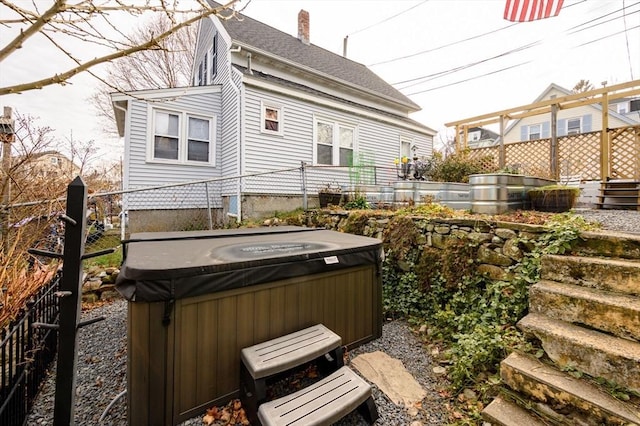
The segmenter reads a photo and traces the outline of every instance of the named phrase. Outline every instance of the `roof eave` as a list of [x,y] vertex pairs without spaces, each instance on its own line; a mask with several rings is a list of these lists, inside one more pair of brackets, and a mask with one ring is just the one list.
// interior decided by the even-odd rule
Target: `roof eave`
[[298,69],[326,80],[332,81],[344,86],[355,89],[362,93],[384,99],[387,101],[404,108],[410,113],[421,111],[421,107],[413,102],[403,102],[397,99],[379,92],[368,89],[345,80],[339,79],[329,74],[320,72],[315,69],[300,64],[283,58],[270,52],[260,49],[246,43],[233,39],[233,44],[249,52],[259,54],[265,57],[281,63],[293,68]]

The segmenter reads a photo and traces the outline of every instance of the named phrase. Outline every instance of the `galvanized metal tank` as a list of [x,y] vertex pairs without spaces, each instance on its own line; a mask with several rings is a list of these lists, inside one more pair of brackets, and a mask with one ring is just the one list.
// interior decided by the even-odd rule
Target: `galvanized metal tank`
[[471,209],[471,192],[469,184],[463,183],[441,182],[441,189],[438,195],[438,202],[451,208],[461,210],[467,210]]
[[394,183],[393,187],[394,189],[394,203],[411,203],[415,202],[415,188],[412,181],[399,181]]
[[477,174],[469,176],[469,182],[471,189],[471,209],[473,213],[494,214],[500,214],[509,210],[524,209],[525,194],[524,179],[524,175],[504,174]]

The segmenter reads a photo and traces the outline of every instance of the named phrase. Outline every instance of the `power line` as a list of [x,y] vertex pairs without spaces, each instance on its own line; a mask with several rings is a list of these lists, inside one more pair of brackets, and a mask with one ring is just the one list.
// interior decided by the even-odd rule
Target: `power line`
[[[629,65],[630,73],[630,77],[632,81],[633,79],[633,69],[632,65],[630,52],[629,43],[628,33],[626,32],[627,28],[626,18],[627,16],[626,11],[623,11],[623,19],[625,30],[625,34],[627,53]],[[625,6],[625,0],[623,0],[623,6]]]
[[443,88],[448,87],[487,76],[495,74],[527,64],[533,61],[526,61],[521,63],[483,74],[478,76],[472,77],[466,79],[451,83],[420,91],[407,94],[407,96],[411,96],[428,92]]
[[575,47],[580,47],[594,43],[608,38],[613,37],[620,34],[625,33],[625,34],[630,31],[635,29],[640,28],[640,25],[637,25],[637,26],[630,28],[611,34],[590,41],[574,46]]
[[[571,31],[572,30],[588,24],[599,20],[610,15],[623,11],[624,12],[627,7],[632,7],[637,5],[640,4],[640,2],[635,3],[632,5],[628,6],[624,6],[624,0],[623,1],[623,7],[620,9],[613,11],[601,16],[585,22],[577,25],[568,29],[567,31]],[[615,19],[619,19],[619,16],[618,18]]]
[[487,58],[460,66],[447,70],[420,77],[402,81],[396,83],[392,83],[393,86],[408,83],[414,83],[398,90],[403,90],[416,85],[465,69],[499,58],[534,47],[542,43],[540,40],[524,45],[518,47],[491,57]]
[[[473,36],[433,48],[425,50],[411,54],[387,60],[374,63],[366,65],[370,67],[389,63],[401,60],[410,58],[442,49],[448,47],[449,47],[472,40],[483,37],[487,35],[493,34],[520,24],[520,22],[517,22],[498,29],[497,29]],[[586,0],[582,0],[577,2],[570,5],[564,6],[563,10],[564,10],[582,3],[586,2]]]
[[366,27],[348,34],[347,37],[369,29],[373,27],[389,21],[415,8],[420,6],[429,1],[430,0],[423,0],[422,2],[411,7],[388,18],[386,18],[379,22],[370,25]]
[[503,30],[511,27],[518,24],[514,23],[504,27],[481,34],[456,41],[440,46],[408,55],[391,59],[384,61],[379,62],[368,65],[369,66],[373,66],[380,65],[388,63],[421,55],[427,53],[435,51],[458,44],[467,41],[483,37],[490,34],[496,33]]
[[[605,21],[595,24],[570,32],[566,33],[569,35],[575,34],[582,31],[593,28],[598,26],[621,18],[621,17],[615,17]],[[640,10],[627,14],[625,14],[622,18],[624,22],[624,18],[631,15],[638,13],[640,13]],[[625,21],[625,25],[626,27],[626,23]]]

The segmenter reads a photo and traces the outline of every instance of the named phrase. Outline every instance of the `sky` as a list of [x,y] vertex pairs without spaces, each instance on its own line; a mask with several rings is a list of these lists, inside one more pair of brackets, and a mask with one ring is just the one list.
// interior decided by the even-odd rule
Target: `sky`
[[[420,106],[421,110],[410,117],[441,133],[446,132],[445,123],[531,103],[553,82],[570,90],[580,79],[588,80],[597,88],[640,78],[640,0],[565,0],[559,16],[532,22],[513,23],[503,19],[505,0],[251,0],[242,13],[294,36],[297,36],[297,15],[302,8],[310,13],[310,42],[342,56],[347,35],[347,57],[364,64]],[[101,158],[117,158],[122,149],[123,142],[105,133],[88,99],[99,83],[92,77],[85,73],[72,78],[69,84],[0,97],[0,106],[10,106],[21,113],[39,117],[39,124],[52,127],[60,139],[95,140],[102,148]],[[17,52],[0,63],[0,86],[27,81],[66,70],[69,66],[49,45],[36,37]],[[122,32],[130,32],[137,23],[130,20],[118,20]],[[6,29],[0,28],[0,47],[10,38]],[[6,18],[5,6],[0,6],[0,18]],[[97,54],[84,47],[84,55]]]

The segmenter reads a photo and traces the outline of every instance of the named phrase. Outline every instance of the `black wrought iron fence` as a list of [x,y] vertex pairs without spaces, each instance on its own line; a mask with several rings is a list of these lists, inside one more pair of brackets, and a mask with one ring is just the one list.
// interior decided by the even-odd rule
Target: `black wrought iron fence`
[[57,336],[55,330],[44,328],[35,328],[33,323],[43,323],[52,324],[57,322],[58,314],[58,305],[55,293],[59,288],[61,275],[57,273],[50,282],[40,288],[36,294],[28,301],[27,305],[17,318],[1,331],[0,356],[1,368],[0,409],[0,425],[7,426],[22,426],[30,410],[41,383],[45,377],[48,368],[55,355],[57,348]]

